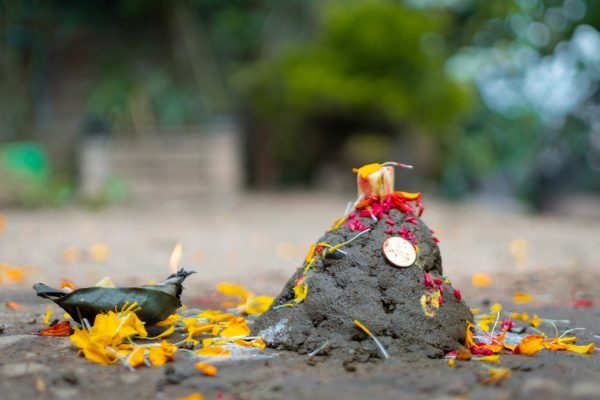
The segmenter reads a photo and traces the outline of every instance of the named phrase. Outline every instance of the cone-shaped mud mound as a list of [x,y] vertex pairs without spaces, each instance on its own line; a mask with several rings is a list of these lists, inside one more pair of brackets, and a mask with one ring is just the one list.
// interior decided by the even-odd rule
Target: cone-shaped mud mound
[[[254,333],[263,337],[270,347],[307,353],[322,347],[321,354],[332,354],[364,361],[381,355],[374,341],[358,328],[353,320],[358,320],[376,336],[390,355],[405,355],[413,351],[432,357],[441,356],[446,352],[457,349],[465,341],[466,321],[473,319],[470,310],[443,275],[439,248],[428,227],[406,207],[387,198],[388,207],[382,207],[378,199],[369,206],[350,214],[348,218],[323,236],[312,249],[303,265],[288,282],[269,310],[259,317],[254,326]],[[400,268],[387,261],[382,250],[384,241],[393,236],[403,237],[413,244],[416,251],[416,260],[408,268]],[[336,251],[335,245],[354,239]]]

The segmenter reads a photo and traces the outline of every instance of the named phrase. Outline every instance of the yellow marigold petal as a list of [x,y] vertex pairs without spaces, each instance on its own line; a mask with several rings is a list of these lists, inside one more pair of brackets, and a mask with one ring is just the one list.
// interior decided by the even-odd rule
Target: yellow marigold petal
[[308,292],[308,285],[305,283],[301,285],[296,285],[293,290],[294,292],[295,297],[294,302],[298,304],[299,303],[305,300]]
[[491,306],[490,311],[491,312],[496,314],[502,311],[502,305],[498,303],[496,303]]
[[402,191],[394,193],[398,194],[403,197],[410,200],[415,200],[421,197],[421,192],[417,192],[413,193],[409,192],[400,192]]
[[482,356],[478,358],[474,359],[475,360],[480,361],[493,362],[495,363],[500,362],[500,356],[496,354],[497,355]]
[[201,318],[209,320],[212,323],[225,320],[232,320],[236,318],[238,318],[234,315],[229,313],[221,313],[220,311],[212,310],[205,310],[197,315],[198,318]]
[[531,302],[533,299],[533,295],[532,295],[528,293],[516,293],[513,297],[513,302],[517,304],[522,304]]
[[160,366],[164,364],[168,361],[174,360],[174,355],[177,349],[175,346],[163,340],[160,346],[155,346],[149,347],[149,355],[148,357],[153,366]]
[[530,356],[536,354],[544,348],[543,341],[543,337],[540,335],[531,335],[522,339],[521,342],[517,345],[513,351],[516,354],[520,354]]
[[195,351],[195,354],[200,356],[211,357],[230,356],[230,350],[225,348],[219,347],[206,347],[208,348],[203,348],[199,350]]
[[182,397],[178,397],[177,400],[204,400],[204,398],[201,393],[196,392],[198,393],[194,393],[187,396]]
[[253,294],[241,286],[235,284],[224,282],[222,282],[217,285],[218,292],[226,296],[236,296],[240,298],[240,305],[245,304],[249,297]]
[[513,312],[511,315],[512,318],[516,320],[528,321],[529,320],[529,316],[528,313],[524,312],[525,313],[519,313]]
[[472,286],[481,288],[485,288],[490,287],[492,283],[492,279],[491,278],[488,274],[482,273],[474,273],[471,278],[471,282]]
[[150,347],[149,350],[149,355],[148,357],[153,366],[160,366],[166,363],[166,358],[164,355],[164,353],[160,347]]
[[46,312],[43,320],[43,324],[48,325],[50,324],[50,318],[52,317],[53,313],[53,311],[51,307],[48,307],[48,308]]
[[93,362],[101,364],[111,364],[117,361],[116,351],[109,351],[110,348],[105,345],[95,342],[91,342],[82,349],[83,354],[85,358]]
[[249,304],[245,307],[244,312],[249,315],[261,314],[268,310],[274,300],[274,296],[257,296],[250,299]]
[[128,364],[135,368],[144,363],[144,358],[145,348],[141,347],[138,347],[131,351],[131,352],[127,358]]
[[221,336],[230,338],[233,337],[245,337],[250,335],[250,330],[247,325],[245,321],[243,322],[245,323],[235,324],[234,324],[226,328],[221,332]]
[[567,350],[573,352],[581,354],[590,354],[594,352],[595,351],[595,347],[594,343],[591,343],[587,345],[579,345],[567,344],[566,347]]
[[535,315],[529,320],[529,324],[534,327],[537,328],[540,326],[541,322],[537,314],[533,314]]
[[500,382],[500,381],[509,377],[512,375],[512,371],[507,368],[493,368],[488,370],[489,377],[480,382],[485,385],[494,384]]
[[170,336],[175,330],[175,326],[173,325],[170,326],[170,327],[158,335],[154,337],[147,339],[153,340],[162,338]]
[[196,335],[210,332],[210,334],[215,335],[219,332],[220,328],[218,325],[214,324],[203,324],[201,325],[192,325],[187,327],[187,330],[190,335]]
[[172,314],[164,320],[159,322],[154,325],[157,327],[163,327],[168,326],[180,321],[181,317],[179,314]]
[[368,164],[363,166],[359,168],[353,168],[353,172],[355,172],[361,175],[361,177],[366,178],[371,174],[381,169],[382,165],[383,164],[375,163],[371,163],[373,164]]
[[472,322],[467,321],[466,338],[466,342],[467,346],[469,349],[474,346],[476,346],[476,345],[473,339],[473,333],[472,328],[476,327],[471,323]]
[[263,349],[267,346],[262,338],[258,338],[250,341],[238,339],[233,340],[233,343],[240,346],[247,347],[254,347],[258,348]]
[[471,308],[470,310],[473,315],[476,315],[480,313],[480,308]]
[[572,336],[570,337],[563,337],[559,339],[558,340],[562,343],[573,343],[577,342],[577,338],[576,336]]
[[484,331],[490,331],[490,326],[488,322],[486,321],[478,321],[478,323],[477,324],[480,329]]
[[307,264],[311,262],[315,254],[315,253],[317,246],[316,244],[312,244],[305,258],[305,261]]
[[450,367],[454,367],[455,365],[455,360],[451,358],[449,359],[448,360],[448,366]]
[[195,368],[202,372],[204,375],[211,376],[216,376],[218,372],[218,369],[214,366],[204,362],[199,362],[195,364]]

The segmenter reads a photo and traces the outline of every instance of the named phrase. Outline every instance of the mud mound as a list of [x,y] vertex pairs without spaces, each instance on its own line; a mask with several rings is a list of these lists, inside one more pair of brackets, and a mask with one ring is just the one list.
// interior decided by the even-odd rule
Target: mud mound
[[[456,349],[465,339],[466,320],[473,319],[469,309],[452,287],[448,279],[442,275],[442,266],[439,248],[427,225],[407,208],[391,206],[382,211],[375,207],[380,203],[375,199],[370,206],[351,214],[318,241],[309,254],[303,266],[292,276],[269,310],[258,318],[253,329],[254,333],[263,337],[270,347],[306,353],[322,348],[319,354],[329,354],[362,361],[381,356],[373,340],[355,325],[354,320],[358,320],[374,334],[393,357],[415,352],[431,357],[441,357],[446,352]],[[417,254],[415,262],[407,268],[400,268],[387,261],[382,251],[383,243],[392,236],[402,237],[413,244]],[[335,245],[354,239],[337,250]]]

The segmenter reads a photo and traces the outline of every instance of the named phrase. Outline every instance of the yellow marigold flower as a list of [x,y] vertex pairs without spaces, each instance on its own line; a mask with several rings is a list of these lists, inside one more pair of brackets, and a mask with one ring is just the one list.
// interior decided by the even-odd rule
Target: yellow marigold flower
[[117,352],[116,347],[120,346],[125,338],[136,335],[142,338],[146,338],[147,334],[144,326],[135,313],[128,311],[117,313],[111,311],[105,314],[100,314],[96,315],[93,326],[89,332],[86,328],[80,329],[76,328],[74,333],[70,336],[70,340],[78,347],[83,355],[91,361],[103,364],[114,363],[117,359]]
[[101,364],[109,364],[113,363],[117,360],[116,351],[114,353],[107,350],[108,344],[104,341],[95,340],[90,333],[85,329],[81,329],[75,328],[74,332],[70,337],[71,342],[77,346],[80,350],[80,353],[89,360]]

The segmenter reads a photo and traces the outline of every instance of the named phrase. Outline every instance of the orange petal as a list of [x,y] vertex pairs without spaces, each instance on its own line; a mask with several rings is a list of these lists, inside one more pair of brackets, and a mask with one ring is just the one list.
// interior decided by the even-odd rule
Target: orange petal
[[49,327],[43,329],[39,331],[39,334],[43,336],[61,336],[66,337],[71,335],[73,331],[69,321],[63,321],[59,323]]
[[517,304],[522,304],[531,302],[533,299],[533,295],[532,295],[528,293],[516,293],[513,297],[513,302]]
[[476,287],[485,288],[490,287],[492,283],[492,279],[491,278],[488,274],[482,273],[476,273],[472,275],[471,280],[472,286]]
[[485,385],[494,384],[500,382],[500,381],[509,377],[512,375],[512,371],[510,369],[504,368],[493,368],[489,370],[488,369],[489,377],[481,381],[481,383]]
[[208,376],[216,376],[218,372],[218,369],[214,366],[204,362],[199,362],[195,364],[195,368],[202,372],[204,374]]
[[544,348],[543,341],[543,337],[539,335],[531,335],[524,338],[516,347],[513,352],[515,354],[520,354],[530,356],[536,354]]
[[18,311],[22,310],[23,306],[20,304],[15,302],[9,301],[5,301],[5,306],[10,309],[14,311]]

